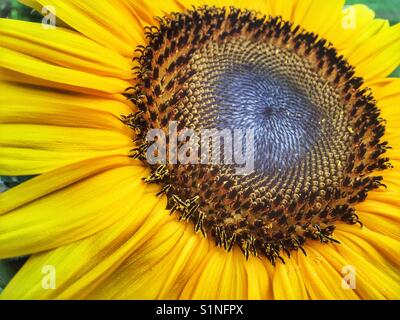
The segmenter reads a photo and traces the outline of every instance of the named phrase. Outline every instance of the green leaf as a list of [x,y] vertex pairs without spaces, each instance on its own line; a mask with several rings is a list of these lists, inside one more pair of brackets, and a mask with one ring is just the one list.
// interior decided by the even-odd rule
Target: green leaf
[[22,257],[18,258],[4,260],[0,260],[0,292],[4,289],[7,284],[14,276],[23,265],[26,262],[27,258],[25,257]]

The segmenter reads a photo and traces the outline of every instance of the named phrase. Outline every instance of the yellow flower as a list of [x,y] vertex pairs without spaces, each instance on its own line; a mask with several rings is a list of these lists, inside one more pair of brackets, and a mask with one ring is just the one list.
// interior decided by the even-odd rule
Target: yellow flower
[[[5,299],[82,299],[400,299],[399,245],[400,153],[400,80],[387,76],[398,67],[400,59],[400,24],[391,26],[363,5],[351,6],[342,11],[344,0],[256,0],[187,0],[149,1],[139,0],[98,1],[22,0],[40,12],[54,13],[57,26],[34,23],[0,19],[1,106],[0,111],[0,175],[39,175],[0,195],[0,258],[31,255],[0,296]],[[142,159],[148,145],[134,141],[150,128],[164,128],[163,118],[199,128],[210,125],[243,124],[263,130],[261,136],[256,136],[256,150],[270,151],[255,154],[255,166],[265,174],[252,179],[235,176],[219,168],[216,172],[185,166],[150,166]],[[48,291],[46,272],[54,269],[54,288]]]

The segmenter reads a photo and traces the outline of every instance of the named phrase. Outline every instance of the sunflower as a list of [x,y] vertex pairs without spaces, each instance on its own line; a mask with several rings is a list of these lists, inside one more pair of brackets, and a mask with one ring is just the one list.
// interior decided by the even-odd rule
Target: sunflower
[[[396,299],[400,298],[399,250],[400,142],[400,80],[388,77],[400,62],[400,23],[392,27],[364,5],[344,6],[344,0],[264,0],[174,0],[149,2],[142,0],[94,1],[22,0],[37,11],[55,15],[57,26],[1,18],[0,175],[37,175],[0,195],[0,258],[30,256],[1,294],[2,299]],[[238,176],[231,165],[188,163],[149,163],[147,155],[153,145],[145,139],[152,128],[167,132],[171,122],[178,130],[253,128],[254,171]],[[49,269],[54,271],[54,287],[43,284]],[[166,139],[162,145],[171,147],[173,139]],[[176,155],[177,149],[169,148],[168,156]]]

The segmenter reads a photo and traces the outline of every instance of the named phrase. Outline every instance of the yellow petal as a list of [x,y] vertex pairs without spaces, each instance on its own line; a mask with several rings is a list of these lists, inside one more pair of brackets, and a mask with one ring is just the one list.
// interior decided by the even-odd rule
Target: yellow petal
[[[378,214],[385,210],[377,210],[377,202],[382,202],[394,206],[387,214],[395,219],[400,217],[400,211],[394,208],[400,206],[399,195],[400,197],[400,184],[399,173],[397,169],[389,169],[382,172],[383,179],[383,183],[388,187],[386,188],[382,187],[369,192],[367,200],[361,204],[357,204],[355,208]],[[368,205],[368,201],[372,200],[370,208]]]
[[2,94],[0,97],[0,104],[5,105],[12,102],[21,104],[25,103],[26,105],[33,104],[41,104],[49,106],[55,106],[61,104],[66,106],[81,107],[110,113],[118,117],[122,115],[127,115],[135,111],[133,104],[126,100],[126,98],[119,95],[104,94],[103,96],[97,95],[96,96],[84,94],[63,92],[49,89],[45,89],[38,87],[27,86],[4,81],[0,83],[0,90]]
[[3,124],[0,128],[0,145],[7,147],[25,147],[23,148],[36,147],[41,149],[56,150],[87,150],[101,150],[114,149],[132,146],[131,137],[125,135],[118,132],[114,132],[109,130],[103,130],[87,128],[80,128],[39,125],[15,124]]
[[400,159],[400,109],[397,107],[400,103],[400,78],[389,78],[387,79],[381,79],[371,82],[367,82],[366,86],[371,88],[374,97],[377,101],[377,105],[380,109],[382,118],[386,121],[386,133],[383,139],[388,140],[389,144],[394,148],[392,150],[388,150],[387,155],[390,159]]
[[289,21],[293,21],[293,14],[296,7],[296,0],[280,1],[272,0],[268,0],[266,1],[268,9],[268,10],[271,16],[280,16],[285,20]]
[[391,237],[394,239],[400,240],[400,226],[399,228],[400,216],[397,220],[377,215],[374,214],[374,213],[360,212],[358,214],[364,226],[365,226],[371,230]]
[[118,167],[127,166],[141,166],[141,162],[129,158],[124,156],[106,156],[77,162],[50,172],[37,176],[19,185],[0,194],[0,215],[27,204],[30,202],[62,189],[67,187],[77,182],[101,173]]
[[155,17],[163,17],[168,14],[172,12],[179,12],[184,10],[184,6],[179,3],[178,1],[174,0],[169,0],[153,1],[150,3],[146,1],[142,0],[126,0],[133,13],[139,17],[142,22],[142,26],[151,25],[155,25],[157,22]]
[[[220,297],[220,291],[222,288],[221,280],[225,271],[225,265],[230,254],[219,248],[213,248],[205,258],[204,264],[200,264],[199,269],[200,277],[194,277],[195,281],[189,280],[189,283],[185,286],[185,291],[190,288],[194,291],[191,292],[191,298],[196,300],[201,299],[229,299],[229,297]],[[187,295],[188,293],[183,294]]]
[[[376,190],[369,192],[368,197],[366,202],[364,206],[357,205],[356,208],[362,210],[372,213],[377,214],[381,213],[384,215],[386,214],[382,210],[375,210],[379,202],[388,204],[392,205],[391,209],[393,209],[392,212],[388,213],[387,214],[388,217],[392,217],[393,219],[400,218],[399,214],[399,210],[394,209],[399,206],[399,197],[400,193],[398,187],[398,182],[395,191],[392,182],[386,177],[384,179],[384,183],[388,186],[388,190]],[[368,205],[368,201],[373,201],[369,207]]]
[[136,17],[130,13],[124,5],[122,1],[110,1],[106,0],[99,2],[91,2],[78,0],[76,1],[48,0],[37,0],[41,7],[47,7],[51,6],[55,11],[56,19],[62,21],[74,29],[102,45],[128,57],[132,56],[134,50],[136,46],[144,42],[143,34],[141,31],[141,26]]
[[272,285],[270,278],[270,273],[260,258],[250,257],[248,261],[244,263],[247,275],[248,299],[252,300],[256,300],[261,299],[268,300],[273,299]]
[[212,0],[212,5],[229,7],[231,6],[235,6],[238,8],[253,10],[259,13],[264,14],[268,14],[268,8],[267,4],[265,0],[256,0],[252,1],[240,0],[214,0],[213,2]]
[[[340,245],[332,245],[332,248],[328,248],[319,252],[340,272],[344,272],[343,268],[348,266],[354,269],[355,279],[355,292],[363,299],[398,299],[400,294],[398,265],[397,268],[389,267],[387,263],[385,269],[379,264],[377,259],[371,260],[354,247],[349,246],[348,241],[343,240]],[[352,232],[351,237],[366,235],[365,240],[376,248],[383,257],[387,258],[386,251],[392,246],[387,243],[383,242],[377,246],[368,237],[374,238],[373,232],[370,232],[366,229],[356,235]],[[389,238],[385,239],[390,242]],[[392,261],[388,260],[389,264]],[[397,274],[397,276],[392,275]]]
[[177,299],[181,291],[187,280],[196,269],[199,263],[204,259],[207,249],[207,242],[199,235],[194,235],[193,231],[193,227],[190,223],[185,225],[181,222],[171,221],[169,223],[161,227],[155,236],[150,239],[143,246],[139,248],[102,284],[93,291],[89,298],[99,299],[104,297],[115,299]]
[[145,186],[141,179],[144,172],[143,167],[129,166],[113,169],[93,176],[55,192],[0,216],[0,258],[14,257],[38,252],[58,247],[86,237],[107,227],[118,220],[124,215],[138,202]]
[[[104,297],[115,299],[155,299],[163,288],[166,281],[170,275],[166,270],[171,270],[175,259],[177,259],[179,251],[183,247],[183,243],[179,241],[184,230],[180,224],[168,223],[159,229],[158,233],[154,235],[150,242],[139,248],[113,273],[87,297],[91,299],[103,299]],[[166,299],[176,298],[176,292]],[[174,253],[174,247],[177,247]]]
[[[61,299],[80,299],[85,297],[96,290],[109,277],[115,272],[116,272],[126,259],[146,243],[150,238],[158,236],[162,237],[166,235],[158,230],[165,225],[174,229],[173,225],[167,224],[175,217],[169,216],[168,211],[163,209],[166,205],[165,199],[164,199],[158,203],[152,212],[137,231],[124,243],[120,246],[111,254],[99,262],[95,267],[80,278],[58,296]],[[153,205],[158,199],[153,195]]]
[[130,137],[132,136],[132,131],[119,119],[115,116],[109,113],[79,106],[75,106],[62,103],[54,105],[47,105],[42,102],[30,102],[29,104],[21,102],[17,103],[13,102],[5,102],[0,100],[0,124],[34,124],[51,125],[69,127],[89,128],[105,130],[115,131]]
[[[343,281],[347,280],[345,277],[353,277],[353,270],[355,271],[356,279],[355,287],[355,291],[361,298],[368,299],[384,299],[384,297],[379,291],[379,287],[374,287],[374,284],[367,280],[365,272],[359,273],[358,265],[354,265],[354,260],[349,260],[341,256],[332,245],[328,245],[319,252],[332,266],[338,273],[342,274],[343,270]],[[345,290],[352,290],[354,289],[349,289],[344,285]],[[349,271],[351,271],[350,276],[348,274]]]
[[190,0],[178,0],[179,3],[187,9],[191,9],[193,5],[200,7],[206,5],[208,6],[227,7],[233,6],[237,8],[253,10],[260,13],[264,14],[268,13],[267,5],[266,1],[262,0],[249,1],[243,0],[198,0],[194,3]]
[[116,52],[102,46],[78,33],[65,29],[59,27],[55,29],[45,29],[41,24],[37,23],[7,19],[0,19],[0,42],[2,47],[38,58],[60,66],[85,72],[107,77],[115,77],[125,79],[132,79],[132,63],[129,58],[125,58]]
[[[356,209],[362,212],[364,211],[367,212],[386,217],[390,219],[399,219],[400,215],[400,208],[398,204],[387,203],[385,202],[373,200],[371,197],[371,199],[367,199],[367,200],[356,205]],[[398,201],[397,197],[394,201]]]
[[[168,275],[156,299],[165,299],[178,298],[183,289],[184,286],[192,275],[197,269],[209,249],[210,241],[203,238],[201,234],[194,234],[192,224],[187,224],[184,230],[179,242],[183,244],[182,249],[174,248],[170,251],[176,255],[171,264],[170,268],[162,271]],[[160,267],[163,268],[163,263],[161,260]],[[140,297],[140,291],[136,297]]]
[[215,294],[217,299],[227,299],[240,300],[247,299],[248,295],[247,292],[248,290],[247,285],[246,272],[244,266],[246,262],[245,258],[239,248],[235,247],[232,251],[228,253],[221,278],[220,280],[219,289]]
[[374,56],[381,51],[388,48],[391,45],[399,42],[400,38],[400,24],[397,24],[378,33],[371,38],[366,41],[353,52],[349,57],[354,64],[357,64],[362,62],[366,59]]
[[0,174],[8,176],[33,175],[44,173],[77,162],[87,159],[103,156],[121,156],[128,157],[131,147],[111,150],[97,151],[86,150],[69,152],[26,148],[2,147],[0,150]]
[[[398,270],[382,255],[379,249],[371,244],[366,240],[343,231],[337,230],[335,233],[336,238],[346,245],[349,250],[364,258],[381,269],[385,270],[388,276],[394,279],[400,279],[400,274]],[[382,246],[386,246],[383,243]]]
[[370,244],[390,263],[398,268],[400,265],[398,258],[400,251],[399,241],[389,236],[370,230],[366,227],[360,229],[350,225],[338,224],[337,229],[339,231],[345,232],[352,236],[361,238],[365,240]]
[[366,82],[366,86],[371,88],[373,92],[374,98],[378,100],[378,101],[400,95],[400,78],[379,78],[381,79],[377,79],[374,81]]
[[352,65],[356,66],[357,75],[358,74],[367,80],[387,76],[400,65],[400,24],[397,24],[380,32],[367,40],[355,50],[348,54],[347,57]]
[[355,33],[348,39],[343,48],[339,48],[339,52],[347,58],[349,56],[354,52],[362,45],[379,33],[389,29],[390,26],[388,20],[378,19],[373,19],[360,28],[356,28]]
[[[48,252],[33,255],[7,286],[1,296],[4,299],[51,299],[56,298],[66,290],[73,285],[86,274],[89,273],[105,260],[116,252],[126,242],[136,233],[140,236],[142,229],[149,226],[143,223],[149,218],[154,222],[159,221],[164,217],[159,214],[157,220],[151,219],[155,215],[151,212],[158,202],[156,197],[152,194],[143,197],[141,202],[119,221],[108,228],[94,235]],[[47,290],[43,288],[44,274],[42,269],[46,266],[54,266],[56,273],[56,286],[54,290]],[[165,201],[161,204],[165,205]],[[148,237],[143,240],[148,240]]]
[[[0,48],[0,54],[1,58],[0,62],[0,66],[5,69],[14,72],[47,81],[74,87],[80,87],[111,93],[119,93],[124,92],[124,90],[131,85],[128,81],[110,77],[105,77],[81,71],[66,68],[50,64],[38,59],[25,54],[4,48]],[[20,81],[17,74],[15,76],[14,81]],[[7,80],[7,74],[3,74],[3,75]],[[35,84],[37,82],[33,81],[31,83]]]
[[299,268],[304,280],[305,285],[310,298],[314,300],[328,300],[326,299],[335,300],[350,300],[359,299],[358,295],[353,290],[344,290],[341,285],[342,277],[323,256],[320,255],[319,251],[325,249],[325,245],[320,245],[317,250],[313,247],[306,246],[307,256],[298,253],[298,260],[300,268]]
[[2,124],[0,127],[0,174],[5,174],[18,175],[42,173],[73,162],[98,156],[114,154],[114,155],[123,154],[128,155],[129,151],[133,146],[131,137],[116,131],[86,128],[66,127],[43,125],[19,124]]
[[376,13],[365,5],[359,4],[347,6],[342,10],[342,22],[340,26],[336,30],[335,28],[331,31],[336,31],[335,34],[331,34],[331,38],[329,40],[340,50],[350,47],[354,46],[354,41],[361,41],[360,37],[365,37],[366,33],[365,31],[373,22]]
[[342,14],[342,8],[344,4],[345,0],[334,0],[322,2],[318,0],[304,0],[297,2],[293,15],[293,22],[308,31],[314,32],[320,36],[326,38],[331,41],[330,37],[332,33],[331,30],[341,24]]
[[24,85],[31,88],[36,89],[40,88],[41,89],[52,90],[56,92],[67,92],[74,95],[79,94],[84,94],[88,97],[92,96],[109,97],[121,97],[119,100],[122,100],[122,90],[115,93],[111,93],[90,88],[86,87],[81,87],[59,82],[54,82],[46,79],[42,79],[5,68],[0,66],[0,83],[12,83],[22,87]]
[[297,261],[297,252],[293,252],[292,257],[288,259],[285,259],[285,265],[281,261],[277,261],[274,272],[273,277],[273,288],[274,298],[280,300],[301,300],[309,298],[305,286],[305,281],[302,276],[300,272],[300,267]]

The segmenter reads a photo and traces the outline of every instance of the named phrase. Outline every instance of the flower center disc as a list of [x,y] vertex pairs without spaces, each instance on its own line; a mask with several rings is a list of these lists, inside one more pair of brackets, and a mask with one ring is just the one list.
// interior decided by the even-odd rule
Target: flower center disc
[[[280,251],[300,250],[308,237],[323,242],[336,241],[332,236],[335,221],[340,220],[351,224],[360,223],[352,205],[365,199],[368,191],[381,185],[382,176],[369,177],[370,172],[388,167],[387,158],[379,157],[386,151],[387,142],[379,142],[385,130],[372,97],[366,89],[360,90],[362,80],[354,77],[354,69],[325,41],[278,18],[261,17],[254,12],[235,9],[204,7],[183,13],[174,13],[160,20],[160,26],[147,28],[148,46],[139,48],[137,86],[128,89],[126,95],[141,111],[124,118],[125,123],[136,130],[139,143],[132,156],[146,161],[155,144],[145,139],[151,129],[161,129],[167,137],[165,141],[158,140],[157,145],[165,145],[167,152],[166,163],[151,163],[152,173],[145,181],[159,183],[168,198],[168,205],[172,212],[178,212],[181,220],[192,220],[196,231],[213,236],[217,245],[229,250],[237,243],[247,258],[249,254],[264,254],[272,263],[281,258]],[[179,148],[187,143],[182,140],[172,149],[171,123],[176,125],[178,135],[189,129],[203,136],[205,130],[214,135],[237,130],[247,135],[241,140],[250,142],[242,151],[252,150],[252,171],[239,175],[234,164],[205,161],[198,151],[204,146],[198,141],[184,149],[190,162],[169,163],[171,157],[179,158]],[[223,138],[220,146],[209,148],[218,151],[230,146],[237,148],[237,144]]]

